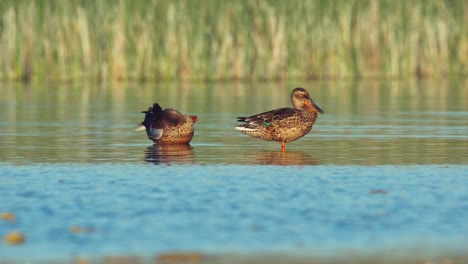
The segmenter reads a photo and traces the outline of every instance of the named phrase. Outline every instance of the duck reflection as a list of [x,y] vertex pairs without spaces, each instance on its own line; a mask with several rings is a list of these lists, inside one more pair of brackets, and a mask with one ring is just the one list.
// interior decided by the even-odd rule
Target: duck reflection
[[157,164],[184,163],[191,164],[195,162],[193,155],[193,147],[188,144],[164,145],[155,144],[147,148],[145,152],[145,161],[150,162]]
[[290,165],[315,165],[319,163],[311,156],[304,153],[287,151],[288,152],[272,151],[259,151],[261,152],[247,153],[245,157],[245,162],[248,164],[271,165],[281,165],[285,166]]

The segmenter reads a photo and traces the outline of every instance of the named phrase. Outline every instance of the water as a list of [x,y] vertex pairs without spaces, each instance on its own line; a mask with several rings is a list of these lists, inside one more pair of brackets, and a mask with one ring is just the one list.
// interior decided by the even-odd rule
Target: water
[[[16,221],[0,220],[0,236],[17,229],[26,236],[27,242],[19,246],[0,245],[0,260],[36,260],[67,259],[74,256],[140,255],[147,256],[169,251],[198,251],[217,254],[232,253],[250,254],[279,253],[303,255],[373,254],[398,251],[407,254],[436,255],[456,252],[466,254],[468,231],[467,217],[468,203],[468,90],[464,83],[309,83],[301,85],[309,89],[314,100],[326,112],[318,118],[311,133],[298,141],[287,144],[285,153],[280,153],[280,143],[261,141],[234,131],[236,117],[289,105],[289,92],[296,84],[159,85],[145,86],[134,84],[118,86],[59,85],[55,87],[25,87],[7,84],[0,87],[0,183],[0,212],[14,212]],[[154,147],[143,132],[134,132],[133,128],[144,116],[138,112],[145,109],[154,101],[200,117],[191,146]]]

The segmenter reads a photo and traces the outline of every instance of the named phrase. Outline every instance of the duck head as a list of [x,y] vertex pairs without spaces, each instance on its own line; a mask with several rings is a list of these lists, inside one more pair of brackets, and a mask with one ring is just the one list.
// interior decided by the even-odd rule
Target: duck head
[[306,89],[299,87],[297,87],[292,91],[291,96],[291,102],[293,106],[296,110],[302,110],[300,111],[307,110],[312,111],[318,113],[323,113],[323,110],[314,103]]

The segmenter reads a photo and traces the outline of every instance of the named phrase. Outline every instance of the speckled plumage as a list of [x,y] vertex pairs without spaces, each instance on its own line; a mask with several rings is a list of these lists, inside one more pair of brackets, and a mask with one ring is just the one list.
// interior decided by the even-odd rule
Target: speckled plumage
[[294,108],[280,108],[247,117],[238,117],[238,122],[244,122],[244,124],[237,126],[236,129],[247,135],[270,141],[277,141],[282,143],[282,149],[284,150],[284,144],[298,139],[309,133],[316,120],[318,113],[323,113],[323,110],[321,109],[314,103],[306,89],[298,87],[293,90],[291,94],[291,102]]
[[194,134],[194,124],[197,120],[197,116],[186,115],[182,114],[176,110],[170,108],[162,109],[158,103],[154,103],[152,107],[149,107],[147,111],[142,111],[145,115],[145,119],[137,128],[137,130],[146,129],[147,134],[149,139],[158,144],[188,144],[191,140]]

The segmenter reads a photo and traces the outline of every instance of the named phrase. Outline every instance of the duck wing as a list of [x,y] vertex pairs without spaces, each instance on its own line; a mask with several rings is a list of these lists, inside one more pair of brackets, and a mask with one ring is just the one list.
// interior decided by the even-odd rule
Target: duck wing
[[259,129],[257,128],[267,127],[274,123],[279,121],[293,116],[297,114],[297,110],[290,108],[281,108],[273,110],[257,114],[247,117],[238,117],[237,120],[239,122],[246,122],[243,124],[235,128]]
[[176,126],[184,124],[186,121],[186,116],[182,114],[176,110],[174,109],[168,108],[163,111],[161,118],[161,120],[168,126]]

